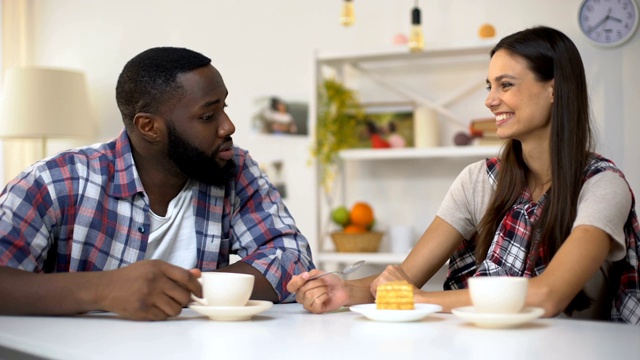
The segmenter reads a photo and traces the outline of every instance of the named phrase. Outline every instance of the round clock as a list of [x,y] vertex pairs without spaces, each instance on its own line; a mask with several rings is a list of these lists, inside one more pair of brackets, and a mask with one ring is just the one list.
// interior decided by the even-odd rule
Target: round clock
[[639,20],[638,15],[638,7],[634,0],[584,0],[580,8],[578,21],[582,32],[586,35],[587,38],[596,44],[603,46],[616,46],[621,44],[630,39],[633,35],[638,25]]

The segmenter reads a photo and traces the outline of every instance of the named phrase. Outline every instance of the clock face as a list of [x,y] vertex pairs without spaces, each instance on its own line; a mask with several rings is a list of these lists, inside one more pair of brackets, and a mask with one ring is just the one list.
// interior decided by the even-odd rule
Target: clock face
[[579,24],[582,31],[591,41],[599,45],[606,46],[615,46],[621,44],[627,40],[633,35],[638,24],[638,9],[634,0],[584,0],[581,6],[579,14]]

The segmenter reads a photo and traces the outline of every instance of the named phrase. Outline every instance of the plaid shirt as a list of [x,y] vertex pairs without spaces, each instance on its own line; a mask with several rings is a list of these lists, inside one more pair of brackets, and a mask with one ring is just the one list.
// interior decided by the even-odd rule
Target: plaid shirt
[[[65,272],[110,270],[120,268],[144,259],[150,228],[150,206],[134,163],[128,136],[124,129],[117,139],[107,143],[67,151],[36,163],[9,183],[0,196],[0,266],[8,266],[35,272]],[[264,274],[276,291],[281,302],[293,301],[295,295],[286,291],[286,285],[292,276],[314,268],[307,240],[299,231],[275,188],[246,151],[234,147],[234,160],[237,165],[237,175],[232,183],[224,189],[202,184],[193,188],[193,202],[195,229],[194,239],[197,243],[197,267],[205,272],[228,266],[230,254],[238,254],[243,262],[250,264]]]
[[[529,192],[525,190],[507,214],[498,228],[485,260],[476,267],[474,240],[465,239],[450,259],[449,270],[444,289],[459,289],[467,287],[467,279],[472,276],[521,276],[529,278],[542,274],[546,267],[543,258],[544,249],[540,248],[538,254],[530,254],[533,224],[540,218],[547,196],[543,195],[537,203],[532,202]],[[636,324],[640,324],[640,270],[639,265],[640,243],[640,227],[635,210],[635,200],[632,193],[632,205],[625,225],[626,257],[616,263],[622,274],[619,287],[613,301],[611,312],[611,320]],[[624,174],[610,161],[595,154],[585,173],[583,182],[603,171],[612,171],[624,178]],[[495,188],[500,163],[498,158],[487,159],[487,173],[490,182]]]

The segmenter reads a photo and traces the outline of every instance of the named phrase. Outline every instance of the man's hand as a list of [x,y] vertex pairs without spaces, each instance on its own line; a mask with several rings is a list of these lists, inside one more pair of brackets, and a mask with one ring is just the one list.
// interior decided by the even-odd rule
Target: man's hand
[[162,320],[179,315],[182,310],[190,301],[191,293],[202,297],[202,288],[197,279],[200,271],[194,270],[188,270],[157,260],[150,260],[138,262],[124,268],[100,273],[96,283],[97,291],[95,300],[101,309],[116,313],[126,318],[138,320]]
[[304,306],[306,310],[318,314],[330,311],[336,310],[348,303],[349,297],[343,280],[339,277],[335,275],[330,275],[308,281],[309,277],[322,273],[317,270],[313,270],[309,273],[307,272],[294,276],[287,285],[287,290],[296,294],[296,301]]

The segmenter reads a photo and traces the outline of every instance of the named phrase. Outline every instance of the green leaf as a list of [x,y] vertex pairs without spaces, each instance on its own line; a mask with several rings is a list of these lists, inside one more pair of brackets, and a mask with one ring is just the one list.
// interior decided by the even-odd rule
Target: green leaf
[[364,118],[364,111],[355,92],[334,79],[326,79],[320,86],[318,90],[318,109],[316,127],[316,138],[311,153],[317,160],[319,164],[321,185],[328,194],[331,190],[337,171],[336,161],[338,152],[341,150],[355,147],[358,143],[357,134],[357,128]]

